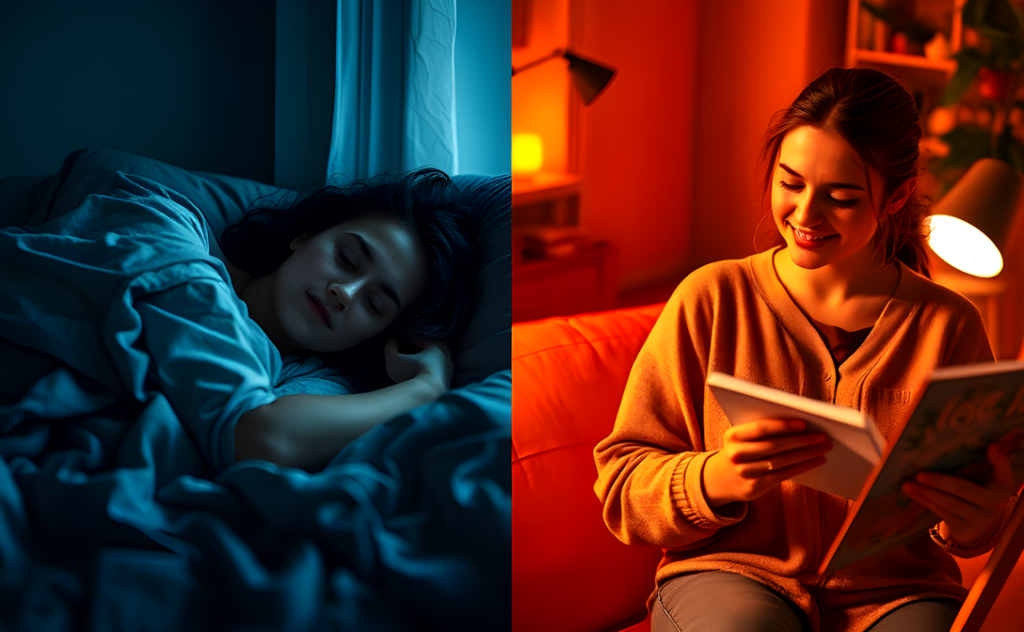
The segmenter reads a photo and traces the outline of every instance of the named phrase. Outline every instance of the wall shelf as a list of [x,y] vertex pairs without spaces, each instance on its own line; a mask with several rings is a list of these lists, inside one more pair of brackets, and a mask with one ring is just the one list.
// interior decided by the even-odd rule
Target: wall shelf
[[512,187],[512,207],[522,206],[578,195],[580,189],[581,177],[576,174],[541,173],[529,178],[513,176]]

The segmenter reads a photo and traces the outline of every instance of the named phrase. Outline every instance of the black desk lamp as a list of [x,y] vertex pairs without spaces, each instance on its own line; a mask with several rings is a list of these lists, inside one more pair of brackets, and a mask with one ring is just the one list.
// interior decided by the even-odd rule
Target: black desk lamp
[[560,57],[566,59],[569,63],[568,69],[574,85],[583,100],[585,106],[591,104],[603,91],[615,76],[616,70],[578,56],[566,49],[557,49],[548,55],[520,66],[512,68],[512,76],[552,59]]

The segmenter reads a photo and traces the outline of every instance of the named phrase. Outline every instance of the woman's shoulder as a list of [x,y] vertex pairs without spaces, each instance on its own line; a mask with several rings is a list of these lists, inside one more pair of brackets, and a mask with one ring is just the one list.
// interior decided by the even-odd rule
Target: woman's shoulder
[[729,259],[716,261],[700,266],[688,274],[679,284],[673,294],[673,299],[681,302],[706,301],[716,302],[726,296],[734,296],[754,289],[756,272],[759,267],[759,262],[767,253],[761,253],[742,259]]
[[759,255],[743,259],[732,259],[715,261],[704,265],[690,272],[677,287],[677,291],[704,293],[718,291],[726,287],[750,285],[750,269],[749,262]]
[[721,308],[725,305],[734,303],[741,295],[753,295],[755,286],[749,261],[751,257],[746,259],[732,259],[715,261],[704,265],[690,272],[677,286],[665,309],[666,313],[692,317],[702,314],[709,320],[722,315]]
[[930,319],[941,317],[945,320],[954,320],[969,317],[976,317],[980,319],[980,312],[974,303],[961,294],[929,278],[915,272],[904,266],[903,273],[909,274],[908,278],[910,289],[912,289],[923,315]]

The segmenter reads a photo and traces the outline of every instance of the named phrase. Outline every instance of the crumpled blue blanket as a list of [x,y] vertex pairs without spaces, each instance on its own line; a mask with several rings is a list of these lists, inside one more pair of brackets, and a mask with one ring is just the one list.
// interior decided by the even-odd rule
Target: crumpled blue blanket
[[502,371],[379,426],[343,450],[322,472],[309,473],[254,460],[234,464],[233,429],[241,413],[290,392],[345,394],[351,385],[316,359],[282,358],[234,295],[224,265],[209,253],[209,226],[186,198],[146,178],[116,173],[105,191],[88,197],[78,208],[41,226],[0,230],[0,569],[0,630],[314,630],[501,629],[509,622],[511,483],[505,456],[510,447],[511,375]]

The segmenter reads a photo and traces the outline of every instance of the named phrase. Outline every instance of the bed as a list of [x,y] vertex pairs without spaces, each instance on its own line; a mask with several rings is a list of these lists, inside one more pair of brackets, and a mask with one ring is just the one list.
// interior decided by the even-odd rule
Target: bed
[[[500,629],[510,620],[511,481],[503,456],[511,449],[510,224],[510,178],[457,175],[454,180],[476,215],[485,250],[480,272],[482,294],[466,328],[450,341],[456,366],[453,389],[435,402],[383,423],[342,450],[322,472],[310,473],[258,461],[218,461],[218,449],[175,416],[173,406],[151,385],[145,366],[106,358],[109,346],[71,319],[48,340],[28,340],[12,320],[0,324],[0,630],[317,630]],[[257,198],[291,193],[251,180],[183,169],[140,156],[104,149],[86,149],[70,153],[57,175],[0,179],[0,226],[6,234],[75,216],[114,180],[123,188],[158,189],[174,208],[194,207],[197,226],[208,231],[210,253],[219,252],[215,237]],[[382,366],[370,372],[340,362],[285,357],[273,387],[277,396],[290,392],[346,393],[382,386]],[[13,249],[8,248],[0,278],[32,278]],[[83,362],[62,354],[61,335],[90,350]],[[73,281],[74,295],[87,302],[93,281]],[[37,302],[55,301],[35,318],[48,319],[60,304],[51,291]],[[142,356],[150,350],[134,342],[125,348]],[[17,299],[0,290],[0,307]]]

